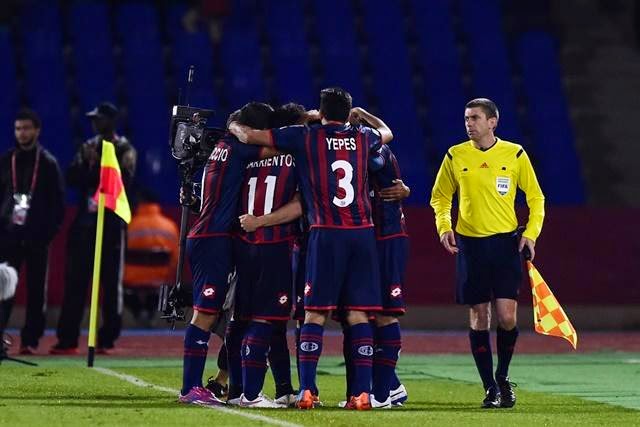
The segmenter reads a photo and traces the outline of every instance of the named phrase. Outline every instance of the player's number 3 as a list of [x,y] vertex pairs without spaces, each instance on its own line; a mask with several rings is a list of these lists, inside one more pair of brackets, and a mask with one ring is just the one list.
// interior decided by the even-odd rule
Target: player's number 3
[[340,169],[340,170],[344,171],[344,177],[338,180],[338,187],[345,191],[344,197],[340,198],[334,196],[332,203],[339,207],[345,207],[351,204],[354,199],[354,189],[351,183],[353,176],[353,166],[348,162],[344,160],[336,160],[331,165],[333,173]]

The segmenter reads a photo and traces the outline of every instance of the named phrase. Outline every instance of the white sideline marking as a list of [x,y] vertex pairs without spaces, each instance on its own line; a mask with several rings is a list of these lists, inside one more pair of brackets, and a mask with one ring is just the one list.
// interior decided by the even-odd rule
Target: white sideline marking
[[[115,377],[130,383],[139,387],[149,388],[171,394],[177,396],[180,392],[179,390],[150,383],[131,375],[123,374],[107,368],[98,367],[94,367],[93,370],[109,376]],[[257,414],[236,410],[224,407],[220,407],[206,406],[206,408],[216,410],[224,413],[238,416],[274,425],[285,427],[302,427],[301,425],[292,423],[286,421]]]

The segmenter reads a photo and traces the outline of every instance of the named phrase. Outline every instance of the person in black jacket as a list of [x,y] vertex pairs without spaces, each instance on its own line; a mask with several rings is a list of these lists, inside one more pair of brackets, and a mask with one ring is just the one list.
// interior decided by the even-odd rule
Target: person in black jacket
[[[115,133],[118,111],[113,104],[104,102],[86,114],[91,118],[94,130],[97,134],[82,144],[79,148],[66,174],[67,184],[77,190],[79,198],[77,214],[69,232],[64,297],[57,329],[58,342],[51,348],[50,354],[77,354],[80,326],[84,313],[86,297],[92,275],[97,215],[97,206],[93,198],[99,183],[102,141],[106,140],[114,144],[126,193],[131,194],[131,185],[135,170],[136,158],[136,151],[126,138]],[[103,321],[97,337],[97,353],[107,354],[114,344],[120,333],[123,301],[122,279],[124,252],[126,245],[126,223],[111,210],[105,209],[102,253],[101,280],[102,301],[101,308]]]
[[[6,261],[18,271],[23,262],[26,262],[26,272],[27,300],[25,324],[21,331],[21,344],[20,353],[25,355],[34,354],[44,330],[45,320],[49,246],[60,227],[64,217],[64,187],[62,175],[55,157],[42,147],[38,140],[41,128],[41,122],[37,114],[32,110],[24,109],[17,114],[15,121],[16,146],[0,156],[0,262]],[[10,316],[14,298],[1,302],[0,319],[0,330],[4,330]]]

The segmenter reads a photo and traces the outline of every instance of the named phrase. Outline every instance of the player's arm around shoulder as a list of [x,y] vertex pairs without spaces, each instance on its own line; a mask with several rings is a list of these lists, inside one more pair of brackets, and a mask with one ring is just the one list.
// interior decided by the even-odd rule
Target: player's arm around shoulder
[[372,114],[360,107],[354,107],[351,111],[348,119],[350,123],[367,123],[380,134],[382,144],[388,144],[393,138],[393,134],[390,128],[385,124],[383,120]]
[[254,145],[269,146],[273,146],[272,136],[271,135],[271,130],[261,130],[253,129],[246,125],[242,125],[236,121],[234,121],[229,124],[229,131],[239,140],[244,143]]

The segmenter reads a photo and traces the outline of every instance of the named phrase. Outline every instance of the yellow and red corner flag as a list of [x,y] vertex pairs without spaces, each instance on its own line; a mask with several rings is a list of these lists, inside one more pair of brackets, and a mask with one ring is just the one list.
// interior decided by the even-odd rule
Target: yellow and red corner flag
[[89,367],[93,366],[95,353],[97,329],[98,302],[100,287],[101,258],[104,223],[104,207],[111,209],[127,223],[131,222],[131,212],[123,183],[114,145],[110,142],[103,140],[102,145],[100,180],[98,188],[94,197],[98,205],[92,284],[89,332],[88,341],[88,358],[87,363]]
[[577,349],[578,336],[576,331],[569,319],[541,275],[531,261],[526,261],[532,291],[533,301],[533,310],[535,331],[541,334],[555,336],[563,338],[570,342],[574,349]]
[[114,145],[110,142],[103,140],[102,147],[101,161],[100,180],[99,186],[94,197],[95,202],[99,203],[99,194],[103,193],[105,200],[105,207],[111,209],[127,223],[131,222],[131,212],[121,175],[119,164],[116,155]]

